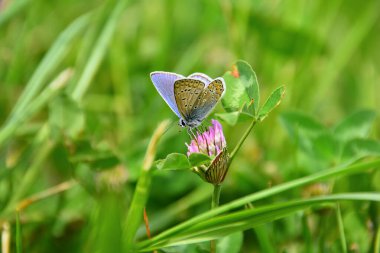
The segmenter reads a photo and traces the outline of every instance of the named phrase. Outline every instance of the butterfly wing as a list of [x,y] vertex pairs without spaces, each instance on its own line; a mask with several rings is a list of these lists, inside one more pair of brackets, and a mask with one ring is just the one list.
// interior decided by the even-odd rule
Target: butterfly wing
[[179,111],[175,100],[174,93],[174,84],[176,80],[185,78],[184,77],[184,76],[170,72],[156,71],[157,72],[152,72],[150,75],[152,81],[155,87],[159,93],[172,110],[178,117],[182,117]]
[[182,117],[186,120],[192,118],[193,111],[197,109],[197,107],[194,107],[201,93],[203,92],[205,85],[201,80],[195,79],[183,78],[185,79],[180,79],[175,81],[174,86],[174,95],[177,106],[180,113]]
[[193,113],[194,117],[192,118],[200,120],[201,121],[213,110],[219,100],[223,95],[225,90],[225,84],[223,79],[222,78],[218,78],[214,80],[206,87],[205,87],[201,94],[199,96],[194,106],[195,111]]
[[207,74],[199,73],[194,73],[187,77],[193,79],[197,79],[205,83],[206,87],[209,83],[211,83],[213,79],[206,75]]

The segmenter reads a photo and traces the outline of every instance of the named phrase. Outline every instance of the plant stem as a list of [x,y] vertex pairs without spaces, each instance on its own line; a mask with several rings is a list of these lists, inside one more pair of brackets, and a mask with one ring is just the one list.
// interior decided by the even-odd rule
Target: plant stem
[[221,185],[219,183],[218,185],[214,185],[214,189],[212,197],[211,209],[213,209],[219,206],[219,202],[221,189]]
[[169,124],[168,120],[161,122],[155,131],[148,146],[143,163],[141,173],[138,180],[137,185],[134,192],[131,204],[129,208],[125,223],[125,252],[134,252],[134,241],[136,233],[140,224],[143,219],[143,215],[145,206],[148,198],[151,179],[152,174],[150,170],[154,161],[154,156],[155,158],[157,144],[159,140],[165,132],[165,130]]
[[21,227],[20,218],[20,214],[18,211],[16,214],[16,251],[17,253],[21,253],[22,251],[22,240]]
[[343,253],[347,253],[347,245],[346,238],[344,232],[344,227],[341,212],[339,203],[338,202],[336,209],[336,214],[338,225],[339,232],[340,236],[340,239],[342,250]]
[[11,240],[11,229],[10,222],[8,221],[4,221],[1,228],[2,229],[1,236],[1,247],[2,253],[8,253],[10,252]]
[[21,211],[28,207],[30,205],[38,201],[42,200],[60,193],[70,189],[77,184],[74,180],[69,180],[54,186],[43,191],[33,195],[19,202],[16,208],[17,211]]
[[230,156],[230,157],[227,168],[228,167],[229,167],[232,162],[232,161],[239,150],[247,137],[252,129],[256,124],[257,122],[257,118],[253,119],[251,123],[244,134],[243,135],[239,141],[239,142],[235,147]]
[[[214,189],[212,197],[211,209],[213,209],[219,206],[219,202],[221,189],[221,185],[219,184],[215,185],[214,184]],[[210,253],[215,253],[216,251],[216,240],[212,240],[210,243]]]

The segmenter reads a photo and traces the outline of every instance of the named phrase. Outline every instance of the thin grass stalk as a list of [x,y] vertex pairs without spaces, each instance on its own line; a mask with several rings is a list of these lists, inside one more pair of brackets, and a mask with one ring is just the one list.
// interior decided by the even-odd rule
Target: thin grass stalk
[[90,15],[87,14],[80,17],[73,22],[62,32],[46,54],[28,82],[21,95],[13,108],[8,120],[11,121],[27,107],[43,87],[49,76],[59,65],[63,60],[67,53],[71,48],[73,39],[75,39],[80,33],[88,23]]
[[75,101],[80,101],[82,97],[88,89],[91,82],[95,74],[99,67],[102,60],[103,59],[116,27],[121,14],[129,0],[121,0],[116,2],[116,5],[111,14],[100,35],[95,44],[88,60],[85,68],[77,83],[72,95]]
[[19,187],[17,189],[13,194],[9,202],[6,207],[2,212],[1,217],[8,215],[14,211],[15,211],[17,203],[19,202],[22,197],[24,197],[37,178],[41,170],[41,166],[48,156],[52,150],[55,144],[47,139],[49,132],[47,125],[45,125],[41,130],[38,137],[42,139],[33,144],[39,147],[34,159],[33,160],[30,167],[27,169],[26,173],[20,181]]
[[152,175],[150,169],[153,163],[156,152],[156,147],[159,140],[162,136],[169,124],[169,121],[163,121],[157,128],[154,133],[149,143],[143,163],[141,173],[138,180],[137,184],[128,212],[125,224],[125,246],[126,252],[133,252],[134,248],[134,241],[136,233],[140,225],[143,218],[143,214],[146,203],[149,193],[149,189]]
[[341,211],[339,203],[338,202],[336,209],[336,215],[338,226],[340,238],[341,247],[342,249],[342,253],[347,253],[347,243],[344,231],[344,227],[342,218],[341,213]]
[[23,210],[32,204],[45,199],[47,198],[68,190],[72,188],[73,186],[77,185],[77,181],[70,180],[65,182],[64,182],[47,189],[43,191],[33,195],[19,202],[16,208],[17,211],[21,211]]
[[9,221],[4,221],[2,225],[1,240],[1,245],[2,253],[10,253],[11,246],[11,227]]
[[9,138],[10,138],[23,123],[30,118],[36,113],[61,91],[71,77],[72,76],[72,72],[69,68],[58,75],[50,84],[35,100],[30,103],[28,107],[24,109],[14,116],[11,121],[8,121],[4,127],[0,131],[0,146]]
[[18,212],[16,212],[16,252],[18,253],[22,253],[22,233],[21,228],[20,213]]
[[[6,7],[4,10],[0,9],[1,14],[0,17],[0,28],[7,23],[7,21],[14,17],[16,15],[26,7],[32,1],[30,0],[17,0],[19,1],[14,1],[10,2],[10,6]],[[1,1],[0,3],[1,5]]]
[[304,199],[273,204],[255,209],[241,210],[228,214],[207,219],[199,222],[169,237],[164,238],[158,241],[151,241],[143,251],[148,251],[159,248],[178,245],[186,243],[196,243],[224,236],[234,232],[246,230],[253,226],[261,225],[287,216],[306,208],[315,207],[334,207],[334,202],[345,200],[358,201],[380,201],[380,194],[373,192],[365,193],[361,192],[359,193],[355,193],[337,194],[309,199]]

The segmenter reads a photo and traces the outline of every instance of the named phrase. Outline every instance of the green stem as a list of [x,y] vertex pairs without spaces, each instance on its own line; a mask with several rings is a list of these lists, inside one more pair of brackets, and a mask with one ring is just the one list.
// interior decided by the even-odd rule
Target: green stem
[[[211,209],[213,209],[219,206],[219,202],[221,189],[221,185],[219,184],[215,185],[214,184],[214,189],[212,197]],[[215,253],[216,251],[216,240],[212,240],[210,243],[210,253]]]
[[239,141],[239,142],[235,147],[233,151],[231,153],[227,168],[228,167],[229,167],[232,162],[232,161],[239,150],[247,137],[252,129],[256,124],[257,122],[257,118],[253,119],[251,123],[244,134],[243,135]]
[[376,234],[375,242],[374,247],[374,251],[372,252],[380,252],[380,227],[378,227]]
[[16,252],[18,253],[22,253],[22,240],[21,227],[20,218],[20,214],[18,211],[16,214]]
[[347,244],[344,232],[344,229],[342,217],[339,203],[337,204],[336,213],[337,219],[339,232],[340,236],[340,239],[342,250],[343,253],[347,253]]
[[150,170],[153,164],[156,151],[157,144],[159,140],[162,136],[170,122],[166,120],[160,123],[153,135],[147,149],[142,168],[132,200],[131,204],[129,208],[125,223],[125,252],[134,252],[134,240],[138,229],[143,219],[143,214],[146,203],[148,199],[151,180],[152,174]]
[[214,185],[214,189],[212,197],[212,202],[211,209],[213,209],[219,206],[219,202],[221,189],[221,185],[219,183],[218,185]]

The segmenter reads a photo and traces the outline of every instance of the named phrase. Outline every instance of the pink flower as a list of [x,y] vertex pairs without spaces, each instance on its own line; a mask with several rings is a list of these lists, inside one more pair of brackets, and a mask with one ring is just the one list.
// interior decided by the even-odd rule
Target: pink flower
[[222,150],[226,148],[226,141],[223,132],[221,124],[216,120],[212,119],[212,126],[210,126],[208,130],[202,133],[198,132],[195,139],[191,140],[190,144],[186,144],[188,148],[187,154],[189,157],[191,153],[202,153],[207,155],[211,157],[217,156]]
[[215,185],[221,184],[225,177],[228,170],[228,166],[229,154],[228,156],[226,141],[223,133],[222,126],[218,121],[213,119],[212,124],[209,129],[202,133],[197,132],[197,135],[191,140],[190,144],[186,144],[188,149],[187,156],[189,156],[193,153],[202,153],[212,158],[211,164],[198,166],[193,168],[193,171],[196,173],[204,180]]

